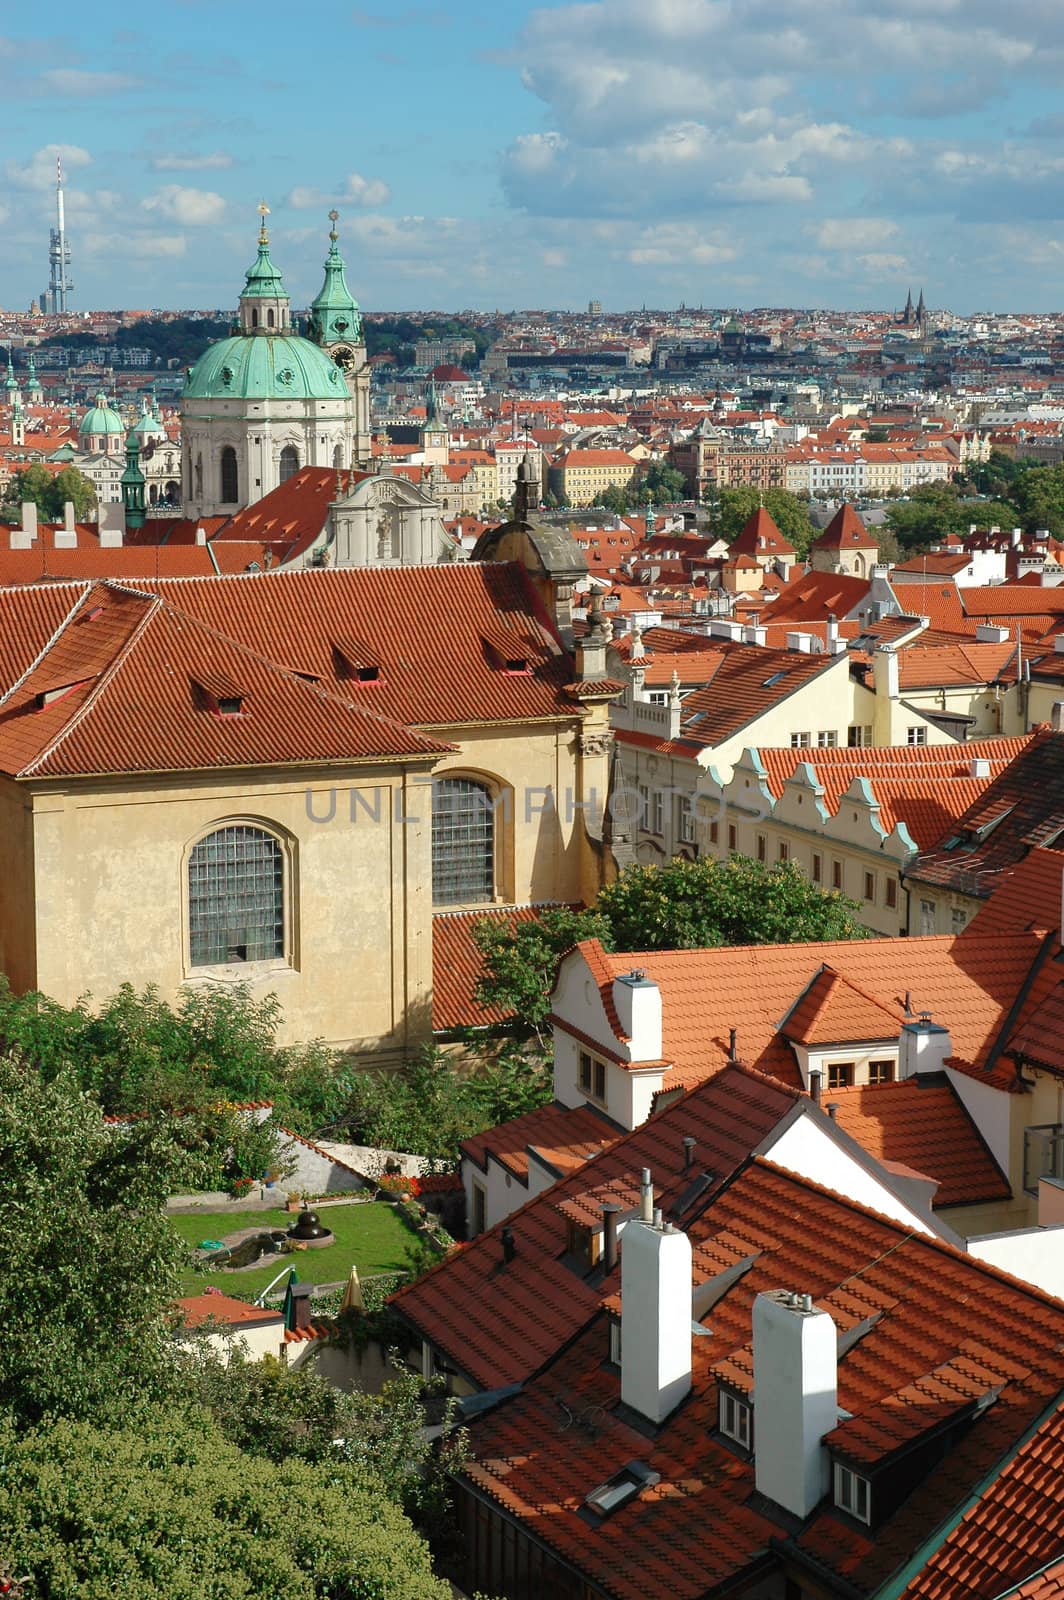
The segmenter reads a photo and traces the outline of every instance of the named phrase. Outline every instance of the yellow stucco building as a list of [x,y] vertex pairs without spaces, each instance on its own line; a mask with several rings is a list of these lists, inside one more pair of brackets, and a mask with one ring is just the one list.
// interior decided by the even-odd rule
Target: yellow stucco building
[[160,583],[140,591],[105,582],[0,591],[0,946],[0,965],[17,991],[37,988],[67,1005],[88,991],[101,1000],[124,982],[155,985],[171,1001],[188,985],[247,983],[254,994],[276,993],[284,1008],[285,1039],[324,1039],[387,1058],[426,1039],[431,1027],[433,911],[591,899],[609,866],[600,830],[609,748],[604,634],[572,650],[568,599],[582,560],[571,542],[515,524],[507,529],[509,559],[409,569],[299,571]]

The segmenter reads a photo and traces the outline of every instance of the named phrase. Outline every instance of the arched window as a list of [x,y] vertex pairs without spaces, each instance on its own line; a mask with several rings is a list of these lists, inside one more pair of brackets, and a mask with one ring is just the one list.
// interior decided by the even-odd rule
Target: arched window
[[235,447],[227,446],[222,449],[220,461],[220,498],[223,504],[236,504],[238,500],[238,468]]
[[203,490],[203,471],[202,454],[198,453],[196,459],[194,473],[194,479],[195,493],[197,497],[202,496]]
[[197,843],[190,854],[188,870],[188,900],[191,967],[250,961],[276,959],[284,956],[284,859],[280,841],[264,829],[248,824],[230,824],[211,833]]
[[279,482],[283,483],[293,476],[299,471],[300,465],[298,452],[294,446],[288,445],[281,450],[279,461]]
[[275,314],[273,309],[270,307],[267,311],[267,326],[272,329],[275,325]]
[[491,794],[486,786],[467,778],[442,778],[434,781],[432,787],[432,841],[433,901],[438,905],[491,902],[494,895],[494,812]]
[[253,329],[257,328],[259,324],[259,319],[258,310],[253,308],[251,315],[251,325]]
[[337,444],[334,448],[333,455],[333,468],[339,471],[344,467],[344,449],[341,444]]

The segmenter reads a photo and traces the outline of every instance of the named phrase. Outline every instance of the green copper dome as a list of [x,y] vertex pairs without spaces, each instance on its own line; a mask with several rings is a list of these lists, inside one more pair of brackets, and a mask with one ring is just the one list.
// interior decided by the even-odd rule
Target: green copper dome
[[260,231],[257,256],[256,260],[247,271],[245,286],[240,298],[253,297],[287,298],[287,293],[280,272],[273,263],[269,253],[269,243],[264,226]]
[[308,331],[312,339],[321,344],[362,343],[362,328],[359,308],[345,281],[345,264],[338,248],[335,224],[337,213],[331,211],[330,218],[334,225],[329,235],[330,245],[324,265],[325,275],[322,288],[311,304]]
[[323,351],[302,337],[288,332],[259,332],[254,334],[236,335],[212,345],[189,372],[183,393],[183,398],[287,399],[313,399],[326,400],[346,398],[347,390],[339,369]]
[[118,412],[109,405],[106,394],[97,393],[95,405],[87,411],[79,426],[79,433],[83,435],[103,436],[120,434],[125,435],[126,430],[121,417]]

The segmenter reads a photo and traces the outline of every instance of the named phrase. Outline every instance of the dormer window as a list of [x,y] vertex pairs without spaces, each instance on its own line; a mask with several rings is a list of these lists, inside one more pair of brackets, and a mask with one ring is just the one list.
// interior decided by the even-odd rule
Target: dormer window
[[866,1525],[871,1522],[871,1506],[870,1481],[836,1460],[833,1467],[834,1497],[835,1506]]
[[226,696],[217,701],[217,713],[221,716],[237,716],[241,714],[243,706],[243,696]]
[[527,643],[516,634],[501,631],[484,637],[485,650],[491,665],[507,675],[528,675],[532,670]]
[[84,679],[57,686],[37,693],[35,697],[35,705],[37,710],[42,710],[71,694],[93,681],[92,679]]
[[582,1051],[579,1056],[578,1079],[580,1090],[589,1098],[602,1104],[606,1103],[606,1068],[605,1063]]
[[732,1391],[722,1386],[718,1389],[718,1423],[720,1433],[744,1450],[751,1451],[753,1442],[753,1407],[748,1401],[741,1398]]
[[334,663],[338,677],[348,682],[359,684],[374,684],[382,681],[382,665],[376,652],[369,646],[354,638],[348,638],[334,642],[333,647]]
[[193,700],[198,706],[217,717],[236,717],[246,714],[247,698],[244,689],[225,676],[220,674],[205,674],[192,681]]

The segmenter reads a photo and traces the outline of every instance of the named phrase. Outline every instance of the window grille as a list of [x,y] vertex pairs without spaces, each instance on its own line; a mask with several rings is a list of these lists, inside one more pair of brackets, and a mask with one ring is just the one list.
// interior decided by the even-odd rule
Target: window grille
[[433,901],[439,905],[492,901],[494,893],[494,813],[490,794],[484,786],[470,779],[439,779],[433,783],[432,855],[433,863]]
[[220,497],[223,504],[236,504],[239,498],[238,483],[238,468],[236,452],[232,445],[222,449],[220,460]]
[[264,830],[248,825],[233,825],[218,830],[201,840],[193,849],[189,863],[189,887],[190,958],[192,966],[200,966],[281,958],[284,953],[284,857],[278,840]]

